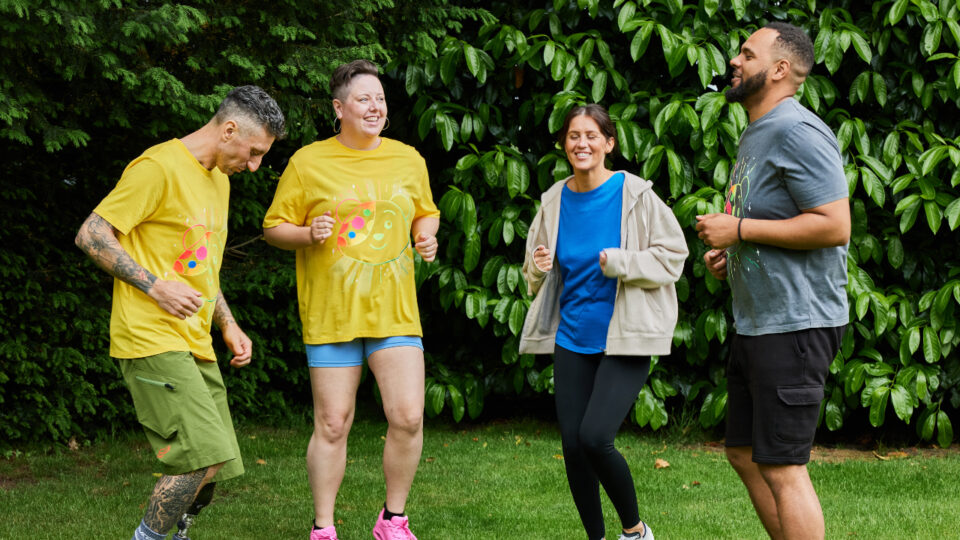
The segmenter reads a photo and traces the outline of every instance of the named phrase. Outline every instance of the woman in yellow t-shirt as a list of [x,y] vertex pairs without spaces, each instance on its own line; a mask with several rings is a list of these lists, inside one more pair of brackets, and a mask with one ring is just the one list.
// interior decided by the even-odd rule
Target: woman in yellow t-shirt
[[330,82],[334,110],[341,128],[335,137],[309,144],[294,154],[279,181],[275,197],[264,219],[264,237],[271,245],[296,251],[298,300],[314,401],[315,427],[307,449],[307,466],[316,515],[310,540],[335,540],[334,503],[345,469],[347,436],[354,416],[356,395],[365,358],[378,382],[388,426],[383,462],[387,498],[373,529],[375,539],[414,539],[403,511],[421,454],[424,399],[424,358],[414,276],[414,250],[428,263],[436,257],[439,213],[432,199],[425,162],[413,147],[379,136],[387,121],[387,105],[376,65],[362,59],[337,67]]

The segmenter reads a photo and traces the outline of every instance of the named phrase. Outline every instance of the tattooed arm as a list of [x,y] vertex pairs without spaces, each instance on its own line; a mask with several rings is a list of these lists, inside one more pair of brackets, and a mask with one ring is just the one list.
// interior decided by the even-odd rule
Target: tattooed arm
[[240,328],[236,322],[221,290],[217,296],[213,316],[213,320],[221,332],[225,343],[234,355],[230,362],[233,367],[244,367],[250,363],[252,356],[252,341]]
[[101,268],[111,275],[135,287],[149,296],[163,309],[169,313],[182,319],[194,315],[202,305],[202,294],[182,282],[161,280],[139,264],[124,250],[117,239],[118,230],[96,213],[91,213],[80,228],[75,240],[76,245],[83,251]]

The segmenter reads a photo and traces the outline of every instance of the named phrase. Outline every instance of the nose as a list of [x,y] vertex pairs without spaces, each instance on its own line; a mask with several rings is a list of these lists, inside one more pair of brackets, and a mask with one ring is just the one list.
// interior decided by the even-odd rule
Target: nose
[[262,156],[258,156],[250,158],[247,163],[247,169],[251,172],[255,172],[259,167],[262,161]]
[[738,55],[738,56],[731,58],[729,62],[730,66],[736,68],[740,65],[740,55]]

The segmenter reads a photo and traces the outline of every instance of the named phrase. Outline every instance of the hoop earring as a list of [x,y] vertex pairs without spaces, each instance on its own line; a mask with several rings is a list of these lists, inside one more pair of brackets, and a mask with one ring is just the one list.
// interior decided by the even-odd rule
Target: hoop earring
[[334,132],[338,134],[341,130],[340,120],[339,118],[335,118],[334,123]]
[[389,128],[390,122],[388,117],[386,117],[385,120],[386,120],[384,128],[380,131],[382,132],[385,131]]

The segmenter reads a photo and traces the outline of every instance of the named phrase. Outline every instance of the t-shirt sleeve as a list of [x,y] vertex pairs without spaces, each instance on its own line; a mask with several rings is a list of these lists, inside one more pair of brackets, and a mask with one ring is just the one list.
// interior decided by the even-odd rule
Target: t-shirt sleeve
[[422,157],[418,156],[419,173],[417,193],[413,200],[415,207],[414,219],[422,217],[440,217],[440,212],[433,200],[429,180],[429,176],[425,162]]
[[166,176],[162,166],[151,158],[141,158],[128,165],[114,189],[106,196],[93,211],[104,219],[125,236],[136,226],[147,219],[158,210],[166,190]]
[[263,219],[263,228],[272,228],[284,223],[290,223],[300,226],[304,225],[306,220],[306,211],[304,207],[304,195],[301,178],[294,159],[291,159],[280,178],[274,198]]
[[800,122],[786,134],[780,158],[782,166],[784,183],[799,209],[806,210],[850,196],[837,143],[832,133],[825,133],[816,127],[806,122]]

